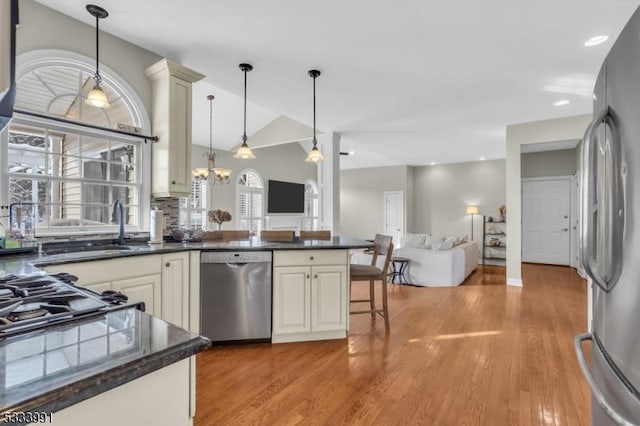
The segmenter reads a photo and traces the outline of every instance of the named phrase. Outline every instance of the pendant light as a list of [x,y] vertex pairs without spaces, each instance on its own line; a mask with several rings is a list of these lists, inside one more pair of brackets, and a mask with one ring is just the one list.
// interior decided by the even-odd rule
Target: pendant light
[[214,95],[208,95],[207,98],[209,101],[210,105],[209,148],[209,152],[204,154],[207,159],[207,168],[197,168],[192,171],[194,178],[202,180],[207,180],[209,184],[214,185],[217,181],[222,184],[230,182],[230,176],[232,171],[229,169],[215,167],[215,163],[216,155],[213,151],[212,136],[212,124],[213,108],[212,103],[214,99]]
[[313,79],[313,146],[306,159],[304,160],[307,162],[320,162],[324,161],[324,158],[317,146],[316,131],[316,77],[320,76],[321,72],[317,70],[311,70],[307,72]]
[[239,148],[233,158],[246,159],[253,159],[256,157],[252,152],[247,143],[246,126],[247,104],[247,73],[253,69],[252,65],[244,63],[241,63],[239,66],[244,73],[244,129],[242,138],[243,142],[240,148]]
[[107,96],[100,86],[102,79],[99,72],[99,20],[108,17],[108,12],[104,9],[95,5],[90,4],[85,7],[89,13],[96,18],[96,68],[94,76],[95,85],[90,91],[85,101],[88,105],[100,108],[109,108],[110,106]]

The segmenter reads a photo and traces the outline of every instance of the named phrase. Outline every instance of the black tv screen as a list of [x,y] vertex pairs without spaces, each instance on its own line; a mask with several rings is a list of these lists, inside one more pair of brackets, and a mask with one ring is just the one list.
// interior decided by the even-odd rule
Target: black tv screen
[[296,183],[269,180],[268,185],[268,213],[291,213],[300,214],[304,213],[304,205],[305,185]]

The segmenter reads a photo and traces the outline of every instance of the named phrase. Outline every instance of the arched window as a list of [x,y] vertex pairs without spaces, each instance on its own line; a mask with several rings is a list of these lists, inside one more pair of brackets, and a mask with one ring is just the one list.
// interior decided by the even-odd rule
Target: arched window
[[304,208],[305,206],[303,229],[308,230],[315,230],[319,229],[319,195],[316,183],[312,179],[305,182],[305,201]]
[[255,234],[259,234],[262,228],[263,213],[264,186],[261,176],[254,170],[243,170],[238,176],[236,190],[238,229],[245,230],[249,230]]
[[[82,230],[112,231],[112,204],[119,199],[125,207],[126,226],[132,231],[144,227],[149,198],[148,179],[143,178],[148,172],[150,162],[143,162],[143,157],[149,159],[150,148],[141,140],[90,127],[71,125],[17,113],[9,128],[6,162],[3,166],[8,183],[7,202],[12,203],[33,203],[33,208],[27,210],[40,234]],[[68,52],[52,51],[24,53],[18,57],[16,109],[117,130],[121,126],[136,127],[148,133],[148,117],[141,102],[133,90],[106,67],[101,67],[102,85],[112,107],[105,110],[84,104],[87,94],[94,84],[92,60]]]

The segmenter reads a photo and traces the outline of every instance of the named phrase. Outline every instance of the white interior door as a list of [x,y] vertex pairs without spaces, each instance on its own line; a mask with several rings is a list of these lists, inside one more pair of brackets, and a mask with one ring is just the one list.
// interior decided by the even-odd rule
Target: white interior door
[[557,179],[527,180],[522,182],[522,259],[526,262],[565,265],[570,265],[571,239],[571,179],[565,178]]
[[403,191],[386,191],[384,194],[384,234],[392,236],[394,246],[397,246],[404,233],[404,196]]

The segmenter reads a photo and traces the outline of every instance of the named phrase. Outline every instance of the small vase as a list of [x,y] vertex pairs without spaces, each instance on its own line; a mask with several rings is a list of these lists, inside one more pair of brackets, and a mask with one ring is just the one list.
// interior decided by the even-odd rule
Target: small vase
[[216,223],[216,230],[218,231],[222,231],[223,229],[223,224],[221,221],[220,223]]

